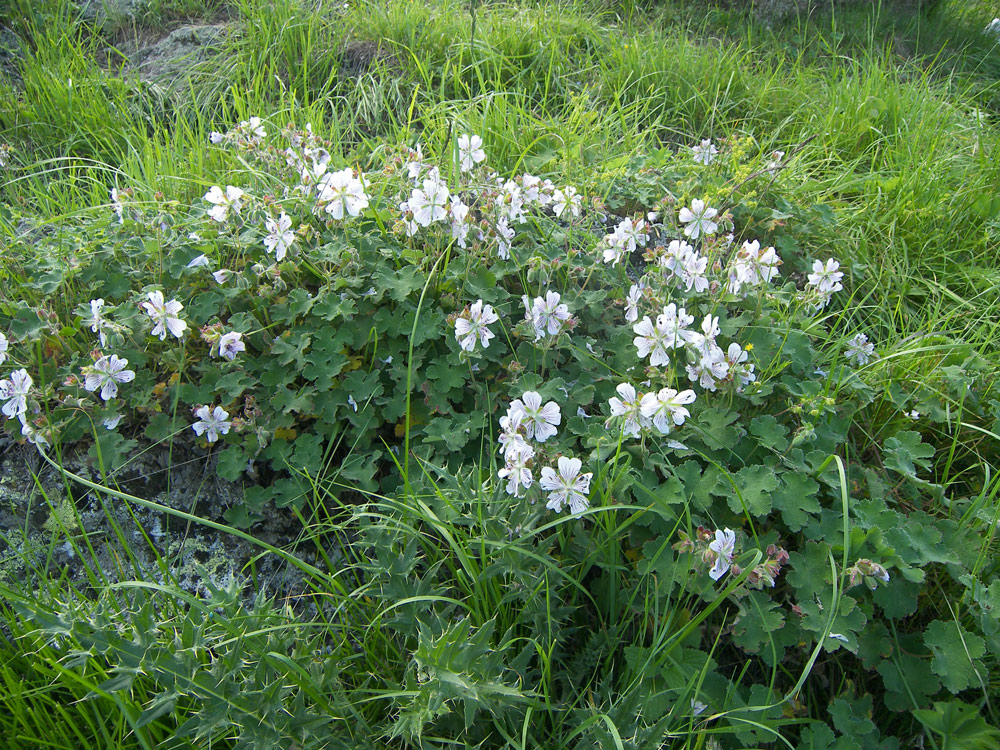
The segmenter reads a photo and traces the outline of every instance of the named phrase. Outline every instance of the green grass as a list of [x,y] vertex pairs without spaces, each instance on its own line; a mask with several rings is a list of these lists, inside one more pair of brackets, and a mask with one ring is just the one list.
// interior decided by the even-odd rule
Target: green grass
[[[982,344],[994,339],[999,208],[991,190],[1000,181],[1000,162],[995,158],[998,46],[973,38],[967,29],[980,28],[980,16],[947,47],[939,31],[950,9],[917,28],[905,24],[888,35],[885,11],[866,33],[841,31],[847,22],[823,17],[776,31],[737,25],[735,16],[713,10],[699,23],[687,9],[620,15],[614,9],[555,3],[543,17],[531,5],[487,4],[478,8],[474,44],[468,5],[396,2],[351,7],[345,12],[290,0],[265,4],[242,0],[233,6],[236,30],[218,62],[197,72],[190,92],[166,103],[155,87],[137,87],[104,70],[94,60],[105,41],[74,25],[65,12],[36,27],[35,52],[22,66],[22,94],[0,115],[0,125],[25,170],[4,190],[14,204],[36,206],[41,215],[60,215],[92,206],[110,183],[190,197],[201,190],[209,164],[205,152],[206,134],[215,124],[266,112],[275,124],[294,115],[330,132],[346,154],[407,137],[442,144],[454,122],[483,132],[492,159],[502,174],[521,166],[575,180],[599,170],[621,154],[635,154],[664,143],[689,143],[695,137],[751,136],[762,153],[806,143],[781,179],[806,204],[821,201],[838,211],[836,224],[816,242],[844,248],[863,264],[871,293],[869,308],[882,330],[905,335],[942,330]],[[926,52],[902,60],[893,47],[905,41]],[[361,74],[356,80],[339,73],[352,63]],[[850,29],[866,28],[863,17],[851,17]],[[960,312],[971,305],[983,313],[973,318]],[[357,44],[370,41],[379,55]]]
[[[0,139],[16,149],[0,188],[1,201],[41,224],[66,222],[106,204],[108,187],[133,187],[139,200],[195,198],[224,173],[248,167],[207,148],[208,134],[252,115],[267,116],[272,131],[293,120],[330,136],[349,163],[386,143],[419,141],[437,152],[462,128],[482,134],[492,165],[504,176],[520,170],[586,185],[630,157],[703,138],[743,140],[754,153],[784,150],[795,157],[776,179],[798,205],[828,205],[835,221],[814,223],[794,253],[851,258],[855,272],[850,316],[884,344],[893,381],[942,393],[955,410],[953,430],[937,432],[936,476],[956,482],[986,511],[998,506],[993,425],[962,431],[962,401],[938,377],[947,356],[976,352],[986,357],[985,380],[996,379],[1000,316],[1000,46],[978,32],[991,18],[988,6],[942,1],[929,17],[895,18],[888,10],[812,15],[769,28],[733,11],[682,3],[514,2],[470,4],[446,0],[330,3],[298,0],[153,1],[137,22],[102,35],[80,23],[67,3],[30,4],[20,0],[1,16],[26,42],[16,81],[0,82]],[[8,588],[0,605],[0,734],[11,747],[235,747],[233,726],[259,722],[261,737],[269,737],[260,706],[292,692],[312,708],[293,718],[360,747],[400,747],[408,723],[434,710],[420,670],[426,662],[476,683],[481,692],[463,698],[509,747],[570,747],[586,729],[545,709],[567,694],[566,713],[606,730],[609,746],[629,747],[616,728],[647,702],[636,664],[618,673],[626,645],[642,641],[659,669],[683,658],[694,612],[707,617],[720,602],[663,601],[647,577],[648,590],[621,591],[612,572],[630,568],[623,552],[629,520],[594,513],[596,547],[582,548],[565,518],[554,522],[552,558],[537,560],[490,516],[481,490],[413,462],[408,471],[433,490],[338,508],[337,489],[317,480],[315,503],[301,518],[304,541],[319,552],[308,602],[326,606],[312,617],[259,601],[255,610],[223,591],[206,606],[169,579],[145,589],[101,591],[96,558],[78,550],[95,590],[82,590],[46,568],[30,576],[46,593],[38,608],[54,615],[38,632],[30,621],[32,591]],[[540,685],[518,685],[506,674],[488,674],[447,642],[415,635],[419,657],[403,652],[399,637],[421,601],[392,599],[401,574],[356,540],[359,526],[384,536],[394,559],[420,558],[424,573],[418,584],[426,601],[457,595],[472,627],[501,632],[505,658],[524,651],[543,664]],[[128,33],[154,34],[178,23],[223,18],[232,28],[218,59],[193,69],[190,82],[170,93],[108,67],[106,47]],[[587,679],[570,685],[557,632],[545,631],[552,600],[571,608],[584,602],[601,620],[592,650],[599,664],[572,665]],[[162,745],[211,702],[229,707],[201,743]],[[857,431],[873,443],[900,419],[889,403],[875,403],[857,418]],[[709,735],[690,724],[669,726],[675,747],[706,748]],[[954,581],[941,580],[936,616],[962,618]],[[91,602],[95,591],[130,614],[121,630]],[[800,722],[776,710],[752,715],[775,733]],[[697,697],[707,664],[695,680],[659,686],[666,694]],[[57,649],[59,609],[75,608],[76,629],[61,636],[72,649]],[[130,668],[133,681],[125,702],[101,683]],[[819,690],[801,699],[813,716],[826,709]],[[515,587],[491,570],[500,561],[519,572]],[[995,531],[971,517],[984,528],[983,558],[996,548]],[[2,237],[13,236],[12,212],[0,206]],[[142,668],[126,664],[130,640],[139,643]],[[74,648],[98,657],[73,671]],[[831,668],[832,677],[846,683],[864,676]],[[767,206],[763,184],[747,184]],[[996,697],[996,675],[990,675],[987,693]],[[158,617],[155,633],[139,626]],[[744,678],[775,682],[774,673]],[[181,674],[171,651],[182,653]]]

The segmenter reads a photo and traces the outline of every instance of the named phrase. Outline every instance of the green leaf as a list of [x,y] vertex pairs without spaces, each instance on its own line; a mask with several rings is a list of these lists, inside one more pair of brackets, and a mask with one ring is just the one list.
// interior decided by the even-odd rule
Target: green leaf
[[953,693],[957,693],[967,688],[985,686],[988,674],[979,660],[985,655],[985,641],[980,637],[965,630],[957,622],[936,620],[927,627],[924,634],[924,641],[934,655],[931,664],[932,671],[941,677],[944,687]]
[[279,412],[287,413],[313,414],[313,397],[316,389],[308,386],[297,391],[287,387],[281,387],[272,392],[270,400],[271,405]]
[[927,729],[943,737],[943,746],[949,750],[992,750],[1000,745],[1000,730],[988,724],[981,714],[979,708],[957,701],[935,702],[933,710],[917,710],[912,713]]
[[439,417],[431,420],[424,430],[425,439],[429,442],[443,442],[448,450],[452,452],[458,451],[466,445],[470,440],[479,438],[484,425],[484,415],[457,415],[453,417]]
[[742,469],[733,476],[735,487],[730,486],[732,493],[728,499],[729,508],[735,513],[740,514],[747,512],[754,516],[760,517],[769,513],[771,509],[771,493],[779,487],[779,481],[773,469],[762,465],[754,465]]
[[[792,555],[790,561],[791,569],[788,574],[788,581],[796,591],[798,604],[802,611],[801,628],[823,636],[830,617],[830,609],[838,604],[833,599],[830,559],[830,546],[825,542],[808,541],[804,546],[800,555]],[[867,622],[867,617],[858,607],[854,597],[841,595],[839,605],[833,618],[829,633],[836,637],[826,637],[823,643],[824,650],[833,651],[842,647],[854,653],[858,652],[858,634]]]
[[322,436],[311,433],[298,436],[294,442],[294,450],[290,461],[293,468],[315,476],[322,468],[323,460],[324,440]]
[[[884,698],[887,706],[893,711],[908,711],[917,706],[927,705],[930,699],[940,688],[941,684],[932,671],[930,658],[911,652],[905,647],[909,644],[903,643],[901,650],[879,664],[877,670],[882,677],[886,691]],[[923,652],[921,644],[917,643],[916,647]]]
[[917,469],[930,470],[934,451],[933,447],[922,443],[920,434],[914,431],[903,431],[885,441],[883,460],[885,466],[909,477],[917,478]]
[[813,514],[819,513],[822,507],[816,496],[820,485],[810,477],[804,474],[785,471],[781,475],[781,486],[774,491],[771,496],[772,507],[780,511],[782,519],[791,531],[801,531],[813,518]]
[[855,701],[850,701],[848,696],[836,697],[831,704],[829,710],[835,729],[843,735],[856,743],[855,747],[861,747],[867,735],[877,734],[877,728],[871,720],[872,704],[871,696],[866,695]]
[[[712,502],[712,495],[716,494],[721,482],[725,481],[721,472],[714,466],[707,466],[703,472],[699,463],[693,460],[689,460],[673,468],[673,474],[683,487],[690,502],[695,508],[708,509]],[[722,491],[728,491],[728,487]]]
[[285,300],[280,304],[271,307],[271,321],[287,324],[293,323],[296,319],[305,315],[313,305],[314,299],[306,289],[296,288],[290,292]]
[[409,266],[397,271],[379,269],[374,276],[375,281],[382,291],[388,292],[390,298],[398,303],[403,302],[414,293],[422,289],[426,281],[426,277],[415,267]]
[[[271,352],[279,364],[285,367],[293,366],[296,372],[301,371],[307,362],[306,353],[311,343],[311,336],[306,334],[295,337],[288,335],[284,335],[274,340],[271,347]],[[286,378],[288,374],[286,369],[283,374]]]
[[238,369],[227,373],[220,377],[214,386],[215,400],[224,404],[235,400],[247,391],[253,391],[257,384],[256,379],[250,376],[245,372]]
[[468,372],[467,366],[456,366],[445,358],[441,358],[426,368],[427,377],[435,383],[436,389],[440,394],[445,395],[452,391],[459,390],[464,386]]
[[767,652],[772,635],[783,628],[785,619],[780,604],[772,599],[769,593],[761,591],[751,591],[740,600],[740,617],[733,629],[733,641],[745,651],[752,653]]
[[699,436],[708,448],[732,450],[742,433],[742,429],[732,425],[740,418],[738,414],[730,411],[720,406],[708,408],[697,414],[692,426],[694,433]]
[[248,466],[248,462],[250,457],[243,446],[239,444],[231,444],[218,453],[218,457],[217,472],[219,476],[228,481],[234,482],[242,477]]
[[886,617],[893,619],[901,619],[910,615],[916,611],[918,602],[917,598],[923,588],[920,584],[898,576],[887,586],[881,586],[872,593],[873,599],[882,609]]
[[353,300],[347,296],[341,297],[341,293],[333,292],[327,288],[318,294],[312,308],[312,314],[328,322],[340,319],[351,320],[357,308]]
[[771,451],[782,452],[788,447],[787,428],[778,422],[776,418],[770,415],[763,415],[752,419],[750,426],[750,433],[757,437],[761,446]]

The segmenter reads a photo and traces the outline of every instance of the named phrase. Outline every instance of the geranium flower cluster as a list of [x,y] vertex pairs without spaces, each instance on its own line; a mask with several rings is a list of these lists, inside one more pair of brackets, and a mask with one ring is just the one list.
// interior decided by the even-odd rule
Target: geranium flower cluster
[[670,351],[682,349],[687,362],[686,371],[689,380],[710,391],[715,391],[722,382],[734,382],[738,391],[756,379],[754,364],[748,362],[748,353],[736,342],[731,343],[725,351],[717,343],[717,337],[720,333],[719,318],[710,314],[703,319],[700,331],[689,329],[695,317],[687,313],[685,308],[670,303],[657,315],[655,324],[648,315],[632,327],[636,335],[633,341],[640,359],[649,358],[649,364],[654,367],[670,366]]
[[622,383],[616,387],[617,396],[608,399],[611,415],[606,423],[606,427],[619,426],[624,436],[631,437],[639,437],[644,430],[656,429],[661,435],[667,435],[676,427],[682,426],[691,413],[685,408],[696,400],[696,395],[693,390],[678,391],[668,387],[642,394],[632,384]]
[[[101,401],[109,402],[117,398],[120,386],[134,381],[137,373],[128,367],[128,360],[115,354],[106,354],[96,349],[92,354],[95,363],[81,367],[83,389],[89,392],[96,392]],[[12,373],[10,378],[0,381],[0,400],[5,401],[1,411],[9,418],[18,418],[22,424],[22,434],[32,443],[46,446],[49,442],[42,431],[28,419],[29,400],[34,384],[30,374],[23,368]],[[188,324],[179,316],[184,306],[177,300],[166,300],[162,290],[153,290],[139,306],[152,321],[151,335],[165,341],[168,333],[178,339],[184,336]],[[111,334],[120,335],[127,332],[128,328],[111,320],[107,314],[108,305],[103,298],[90,300],[86,307],[90,314],[84,322],[97,337],[101,348],[109,346]],[[203,336],[212,346],[212,353],[232,361],[245,347],[240,332],[232,331],[224,333],[216,326],[207,334],[203,330]],[[207,431],[209,442],[214,442],[219,435],[228,433],[227,413],[220,416],[218,406],[209,418],[198,412],[199,421],[192,426],[197,435]],[[102,423],[109,430],[116,428],[122,418],[121,414],[105,412]],[[0,333],[0,363],[6,358],[9,344],[7,337]],[[76,378],[72,377],[66,383],[80,383]]]
[[[706,566],[709,577],[714,581],[718,581],[726,575],[739,576],[744,570],[734,562],[737,552],[737,537],[735,531],[729,528],[710,530],[699,525],[693,538],[683,531],[678,532],[679,541],[673,545],[674,550],[684,553],[690,553],[701,565]],[[773,544],[768,546],[765,552],[765,558],[748,573],[745,584],[752,588],[774,587],[782,569],[789,559],[789,554],[782,548]]]
[[847,569],[846,573],[848,577],[848,588],[853,587],[863,583],[870,589],[874,591],[880,583],[888,583],[890,579],[889,573],[884,566],[869,559],[865,558],[857,560],[855,564]]
[[397,163],[411,185],[398,204],[401,216],[400,231],[410,238],[437,225],[450,230],[446,233],[461,248],[468,248],[471,243],[490,243],[501,260],[507,260],[516,235],[516,226],[527,221],[529,211],[549,211],[557,218],[579,217],[582,209],[582,197],[573,186],[558,187],[550,181],[525,173],[511,179],[502,178],[486,167],[487,158],[482,139],[479,135],[463,134],[457,138],[457,154],[460,183],[449,187],[439,168],[426,162],[420,146],[408,150]]
[[644,248],[649,240],[649,226],[644,219],[634,220],[626,216],[615,228],[613,232],[605,236],[604,241],[605,247],[603,253],[604,262],[616,265],[627,255],[635,251],[640,247]]
[[[207,217],[199,231],[208,237],[234,235],[229,225],[239,222],[240,235],[256,232],[260,261],[248,266],[258,278],[282,284],[278,264],[306,253],[316,225],[310,215],[329,228],[369,214],[374,195],[385,195],[398,211],[394,228],[407,237],[440,238],[483,258],[510,259],[517,243],[517,230],[534,212],[566,225],[583,215],[583,198],[578,189],[525,173],[507,179],[490,170],[482,136],[466,133],[456,137],[449,177],[425,158],[419,145],[400,153],[382,172],[365,173],[351,165],[336,167],[325,142],[307,125],[304,131],[286,127],[287,149],[268,147],[263,121],[255,116],[225,134],[212,133],[216,145],[239,148],[288,176],[279,195],[256,197],[236,185],[212,186],[204,195]],[[631,285],[625,300],[625,319],[639,360],[648,366],[645,379],[622,377],[608,403],[607,427],[630,439],[671,435],[690,419],[696,387],[711,392],[727,385],[739,392],[758,379],[750,345],[719,341],[729,315],[728,304],[757,292],[765,297],[780,278],[782,261],[775,249],[752,239],[734,247],[731,217],[702,198],[686,196],[681,204],[663,201],[659,212],[617,218],[573,255],[592,268],[618,264],[640,250],[649,266]],[[500,442],[504,465],[498,472],[510,496],[521,497],[537,484],[551,509],[581,513],[588,505],[592,473],[584,473],[581,459],[546,451],[562,419],[559,405],[530,390],[514,401],[500,422]],[[538,296],[523,295],[524,322],[519,330],[544,348],[561,346],[578,323],[561,293],[545,286],[552,278],[543,274]],[[137,375],[118,354],[94,350],[93,363],[82,368],[82,385],[102,402],[112,401]],[[465,354],[490,348],[500,316],[494,306],[478,299],[452,318],[457,346]],[[140,306],[151,322],[151,335],[164,341],[185,336],[184,304],[158,290],[146,291]],[[211,356],[232,362],[247,350],[244,335],[215,322],[200,329]],[[804,296],[822,308],[843,285],[837,261],[815,262]],[[84,320],[103,348],[117,345],[129,329],[113,320],[104,299],[93,299]],[[0,383],[4,415],[25,419],[32,382],[23,368]],[[228,433],[233,423],[223,405],[197,405],[192,430],[211,443]],[[734,533],[723,528],[706,547],[712,554],[712,569],[720,578],[732,564]],[[186,263],[189,269],[207,269],[219,285],[234,277],[247,282],[246,270],[215,269],[217,260],[203,253]],[[860,333],[849,344],[846,356],[862,365],[874,355],[874,346]],[[697,164],[710,165],[719,151],[707,138],[690,151]],[[103,421],[111,429],[122,417],[115,413]],[[0,338],[0,362],[6,357],[7,340]],[[195,231],[189,239],[204,242]],[[357,410],[353,395],[347,402]]]
[[214,146],[228,143],[243,148],[254,147],[260,144],[267,135],[262,118],[255,116],[240,122],[238,126],[225,133],[212,131],[209,136],[209,140]]
[[[540,393],[529,391],[511,403],[505,416],[500,419],[500,452],[506,464],[498,473],[499,478],[505,480],[507,493],[518,498],[534,484],[534,472],[536,460],[541,458],[539,445],[556,436],[561,419],[560,407],[553,400],[543,404]],[[546,507],[560,513],[565,505],[574,514],[583,512],[589,505],[590,484],[593,473],[581,473],[582,463],[581,459],[565,456],[557,456],[556,467],[544,466],[540,469],[539,488],[547,494]]]

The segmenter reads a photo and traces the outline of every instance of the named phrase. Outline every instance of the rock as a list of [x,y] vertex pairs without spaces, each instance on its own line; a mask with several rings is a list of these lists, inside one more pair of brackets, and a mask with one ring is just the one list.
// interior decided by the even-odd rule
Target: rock
[[0,79],[7,78],[13,82],[16,86],[19,82],[18,60],[23,54],[23,46],[19,37],[10,28],[0,27]]
[[[807,14],[812,11],[828,9],[832,6],[841,7],[857,7],[876,4],[879,0],[723,0],[729,6],[752,9],[757,18],[767,23],[784,22],[800,14]],[[939,0],[885,0],[882,5],[897,12],[925,12],[930,10]]]
[[131,55],[125,67],[125,72],[136,72],[141,80],[163,86],[173,90],[185,87],[191,75],[217,51],[226,38],[227,28],[225,24],[208,25],[187,25],[179,27],[152,44],[142,48]]
[[143,9],[146,4],[147,0],[80,0],[79,5],[82,20],[92,24],[100,30],[105,32],[112,31],[132,23]]
[[[88,583],[87,568],[100,568],[110,583],[139,579],[176,583],[186,592],[203,595],[207,583],[222,584],[233,576],[243,577],[251,560],[259,585],[270,594],[290,597],[293,603],[309,590],[303,572],[244,539],[112,496],[101,496],[72,481],[68,483],[31,448],[11,445],[0,451],[0,583],[28,592],[44,584],[39,574],[61,572],[72,583],[86,590]],[[214,456],[194,453],[176,447],[172,455],[162,446],[139,452],[115,481],[126,493],[221,523],[226,508],[242,502],[243,486],[216,477]],[[275,513],[253,530],[254,537],[283,548],[300,537],[303,528],[291,513]],[[63,456],[67,470],[100,484],[100,474],[84,450],[69,450]],[[295,553],[311,564],[323,564],[314,550],[305,545]],[[247,602],[258,592],[249,586],[243,591]],[[336,559],[339,554],[332,542],[326,553]]]

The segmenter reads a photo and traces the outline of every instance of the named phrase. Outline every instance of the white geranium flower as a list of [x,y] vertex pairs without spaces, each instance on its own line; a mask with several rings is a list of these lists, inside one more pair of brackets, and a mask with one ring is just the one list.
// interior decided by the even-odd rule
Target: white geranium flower
[[525,207],[525,200],[521,186],[515,180],[507,180],[501,185],[502,197],[501,212],[511,223],[525,223],[527,219],[524,209]]
[[712,163],[715,157],[718,153],[718,149],[713,145],[710,139],[703,139],[698,146],[691,147],[691,151],[694,161],[707,166]]
[[604,241],[605,247],[603,253],[603,259],[605,263],[611,263],[613,266],[618,264],[625,255],[625,238],[619,234],[617,230],[613,233],[605,236]]
[[498,471],[498,476],[502,479],[507,479],[506,490],[509,495],[520,498],[522,490],[530,487],[533,482],[533,475],[527,464],[535,455],[534,449],[525,443],[516,446],[505,454],[506,463],[504,468]]
[[464,134],[458,137],[458,141],[459,163],[461,171],[466,172],[470,171],[478,164],[482,162],[486,159],[486,154],[483,148],[483,139],[478,135],[474,135]]
[[26,438],[28,442],[40,448],[44,446],[49,446],[50,444],[45,435],[32,424],[31,421],[25,419],[23,413],[20,417],[22,425],[21,432],[22,436]]
[[676,275],[680,275],[682,271],[685,259],[690,254],[694,252],[694,247],[682,240],[671,240],[668,244],[664,255],[659,258],[659,265],[669,270]]
[[509,226],[507,216],[502,216],[497,220],[496,229],[496,233],[498,241],[498,256],[503,260],[508,260],[510,257],[510,250],[515,234],[515,230]]
[[427,165],[423,161],[422,150],[419,142],[414,149],[408,149],[406,168],[407,168],[408,178],[416,184],[418,182],[423,171],[427,169]]
[[228,419],[229,415],[220,405],[213,408],[204,405],[197,408],[193,413],[199,420],[191,425],[197,436],[206,435],[207,442],[212,443],[217,441],[220,434],[224,435],[228,433],[231,427],[231,423]]
[[703,319],[701,326],[701,332],[692,332],[690,342],[697,351],[704,355],[706,355],[716,347],[716,337],[720,334],[719,322],[719,318],[710,314]]
[[543,467],[538,485],[550,495],[545,507],[560,513],[563,505],[568,503],[571,513],[576,514],[581,513],[589,507],[589,496],[592,473],[580,474],[582,463],[580,459],[560,456],[558,460],[558,473],[550,467]]
[[462,248],[466,248],[468,236],[471,226],[468,220],[469,207],[462,202],[459,197],[455,195],[451,196],[450,209],[452,224],[452,236],[455,240],[457,245]]
[[269,234],[262,240],[267,252],[275,255],[275,260],[280,262],[285,256],[288,249],[293,244],[295,235],[291,228],[292,222],[290,217],[282,211],[277,221],[268,216],[265,222]]
[[604,426],[609,427],[621,417],[623,434],[632,437],[639,437],[643,427],[649,423],[641,411],[641,396],[631,384],[623,383],[616,387],[617,396],[609,399],[611,415]]
[[679,392],[671,388],[663,388],[657,392],[645,394],[642,398],[640,404],[641,415],[652,423],[662,435],[669,434],[674,426],[681,426],[690,415],[686,406],[696,400],[696,394],[690,389]]
[[123,415],[115,413],[103,419],[101,424],[108,430],[114,430],[123,419]]
[[433,179],[424,179],[423,184],[423,189],[413,189],[410,198],[407,202],[409,209],[413,214],[413,220],[419,225],[425,227],[436,221],[444,221],[447,217],[447,211],[445,207],[450,197],[450,191],[441,181]]
[[[650,365],[654,367],[669,364],[668,349],[672,347],[666,331],[658,323],[654,324],[648,316],[644,316],[640,322],[633,326],[633,331],[637,334],[633,341],[640,359],[644,359],[649,356]],[[658,316],[658,320],[663,316]]]
[[241,212],[244,193],[241,189],[230,185],[226,187],[225,192],[218,186],[213,186],[204,196],[204,200],[213,204],[213,208],[209,210],[209,216],[220,223],[226,223],[230,210],[237,214]]
[[141,305],[153,321],[154,325],[150,335],[157,336],[164,341],[168,331],[177,338],[182,338],[188,324],[178,317],[178,313],[183,309],[183,305],[175,299],[165,303],[163,292],[158,290],[149,293],[148,300]]
[[8,356],[9,342],[6,336],[2,333],[0,333],[0,364],[3,364],[6,360]]
[[123,205],[120,200],[120,196],[116,188],[112,187],[109,194],[110,196],[111,206],[118,219],[119,224],[123,224]]
[[536,204],[540,203],[541,192],[540,190],[542,179],[528,173],[523,173],[519,179],[521,184],[522,194],[524,200],[529,203]]
[[749,354],[749,352],[742,349],[738,343],[734,342],[729,345],[726,355],[726,360],[730,374],[732,374],[737,385],[737,390],[741,390],[747,385],[756,380],[755,369],[755,365],[747,362]]
[[703,200],[693,199],[690,208],[681,208],[679,214],[679,220],[686,225],[684,229],[684,234],[693,240],[697,240],[702,235],[708,236],[714,234],[718,229],[718,224],[711,220],[718,215],[717,209],[708,207]]
[[255,116],[251,116],[248,121],[240,121],[240,129],[250,137],[258,139],[266,137],[266,132],[262,126],[262,118]]
[[463,316],[455,319],[455,335],[463,350],[472,352],[478,339],[484,349],[488,348],[490,340],[496,335],[487,328],[487,326],[498,321],[499,317],[490,304],[484,304],[481,298],[471,305],[468,312],[468,317]]
[[697,294],[707,291],[709,284],[706,274],[708,265],[708,258],[693,250],[685,255],[679,268],[675,269],[675,272],[685,285],[688,292],[694,290]]
[[558,218],[566,211],[567,207],[575,218],[580,215],[581,197],[577,192],[575,188],[571,186],[567,186],[562,189],[555,190],[553,194],[552,201],[553,211]]
[[730,528],[715,531],[715,540],[709,544],[710,549],[716,553],[715,561],[709,573],[712,580],[717,581],[730,569],[735,551],[735,534]]
[[626,322],[635,322],[638,318],[638,303],[642,299],[643,287],[641,283],[631,285],[629,292],[626,298],[625,315]]
[[210,259],[204,254],[200,254],[189,262],[186,267],[192,269],[204,267],[210,267],[211,263]]
[[696,363],[687,366],[687,372],[689,379],[693,382],[697,382],[705,389],[713,392],[717,390],[717,382],[725,379],[729,372],[729,366],[724,352],[718,346],[713,346],[706,352],[702,352],[700,357]]
[[817,260],[813,264],[813,272],[808,275],[808,283],[818,289],[821,294],[828,295],[843,289],[843,285],[840,283],[843,278],[843,272],[839,271],[840,265],[836,260],[831,258],[827,260],[825,264]]
[[646,222],[641,219],[634,221],[627,217],[618,224],[613,232],[605,236],[604,262],[616,265],[628,253],[632,253],[639,247],[645,247],[649,238]]
[[878,358],[873,343],[869,342],[867,336],[863,333],[857,333],[848,343],[845,352],[847,359],[852,360],[859,366],[865,365],[872,359]]
[[686,344],[697,340],[698,334],[687,329],[694,321],[694,316],[687,313],[684,307],[678,308],[675,303],[671,303],[663,308],[663,313],[657,316],[657,327],[663,332],[668,346],[677,349],[682,347]]
[[84,321],[84,325],[89,325],[92,331],[98,334],[100,345],[103,347],[107,346],[107,335],[105,329],[108,325],[108,321],[103,317],[103,309],[105,306],[105,302],[103,298],[90,300],[91,317]]
[[118,384],[132,382],[135,377],[135,372],[126,368],[129,360],[120,358],[116,355],[101,356],[92,366],[84,368],[85,381],[84,385],[85,389],[92,392],[100,388],[100,398],[106,401],[116,397],[118,393]]
[[27,397],[33,385],[33,380],[24,368],[12,372],[9,379],[0,380],[0,399],[6,402],[2,408],[2,413],[10,418],[24,414],[27,410]]
[[365,186],[363,180],[354,176],[353,170],[348,168],[339,171],[326,174],[320,179],[317,188],[319,202],[325,204],[325,210],[335,220],[343,220],[348,216],[357,217],[369,204],[369,197],[365,192]]
[[[544,297],[536,297],[527,312],[527,317],[531,322],[536,335],[536,340],[546,335],[554,336],[558,334],[566,321],[570,319],[571,315],[566,304],[560,302],[560,293],[549,290]],[[527,297],[523,297],[525,304],[527,309]]]
[[783,264],[774,247],[767,247],[758,255],[757,262],[757,272],[761,280],[765,283],[769,283],[780,275],[778,267]]
[[221,336],[218,341],[218,352],[220,356],[231,361],[235,360],[238,353],[245,351],[245,344],[242,340],[242,332],[232,331]]
[[550,401],[543,405],[540,393],[529,391],[524,393],[521,399],[517,399],[512,402],[509,413],[520,417],[520,423],[524,427],[526,438],[535,440],[540,443],[557,434],[556,426],[561,423],[561,413],[559,405],[555,401]]
[[500,418],[499,422],[501,430],[498,440],[500,444],[500,451],[505,457],[522,446],[527,447],[528,445],[525,439],[521,422],[524,415],[522,410],[512,404],[509,408],[506,416]]

